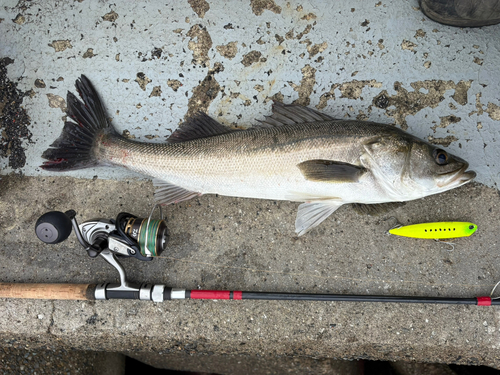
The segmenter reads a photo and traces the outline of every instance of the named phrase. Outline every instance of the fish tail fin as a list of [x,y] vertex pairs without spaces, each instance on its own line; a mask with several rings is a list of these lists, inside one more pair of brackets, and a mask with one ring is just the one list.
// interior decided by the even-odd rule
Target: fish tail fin
[[75,83],[76,88],[83,101],[83,102],[72,93],[68,92],[67,97],[68,115],[73,121],[66,121],[61,134],[41,156],[48,160],[40,167],[46,170],[57,171],[63,171],[81,169],[96,166],[103,163],[98,158],[96,151],[100,141],[105,134],[116,134],[116,132],[107,119],[104,108],[95,89],[87,78],[83,74]]

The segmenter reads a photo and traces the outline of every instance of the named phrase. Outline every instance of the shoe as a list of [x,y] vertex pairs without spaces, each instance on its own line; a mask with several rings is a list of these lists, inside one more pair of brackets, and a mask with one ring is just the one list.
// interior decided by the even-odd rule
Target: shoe
[[492,25],[500,23],[500,0],[419,0],[420,7],[423,13],[431,19],[442,24],[461,27],[478,27]]

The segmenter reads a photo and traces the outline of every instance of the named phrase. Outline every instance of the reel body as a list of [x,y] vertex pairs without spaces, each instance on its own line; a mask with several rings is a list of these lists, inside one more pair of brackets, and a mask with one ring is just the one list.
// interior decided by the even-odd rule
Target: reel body
[[126,278],[125,270],[119,262],[117,257],[132,257],[144,261],[151,261],[155,256],[159,256],[166,248],[169,236],[166,223],[162,216],[160,207],[161,219],[151,219],[152,214],[147,218],[139,218],[134,215],[124,212],[117,215],[116,219],[94,219],[78,224],[76,220],[76,213],[73,209],[65,212],[54,211],[46,213],[40,217],[35,226],[35,233],[40,240],[49,244],[60,243],[68,238],[73,229],[79,242],[86,250],[88,255],[93,258],[99,255],[103,258],[119,272],[120,284],[105,283],[95,286],[95,299],[102,299],[118,298],[123,299],[138,299],[158,301],[163,300],[163,285],[141,284],[130,283]]

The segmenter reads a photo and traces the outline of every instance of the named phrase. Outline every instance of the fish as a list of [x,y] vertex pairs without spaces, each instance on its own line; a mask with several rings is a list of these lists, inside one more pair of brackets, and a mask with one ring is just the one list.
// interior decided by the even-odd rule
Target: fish
[[102,166],[120,166],[153,178],[156,202],[164,205],[183,201],[206,194],[216,194],[224,196],[301,202],[295,222],[295,231],[300,236],[316,227],[344,204],[375,207],[418,199],[459,187],[472,180],[477,173],[468,170],[468,162],[391,125],[364,121],[338,119],[311,108],[274,102],[271,114],[248,129],[240,130],[224,126],[206,114],[201,112],[189,119],[170,135],[166,143],[146,143],[128,139],[118,133],[106,116],[106,112],[97,92],[87,77],[83,75],[74,83],[81,99],[69,91],[67,97],[68,115],[71,120],[66,122],[60,135],[41,156],[46,160],[40,168],[57,172]]

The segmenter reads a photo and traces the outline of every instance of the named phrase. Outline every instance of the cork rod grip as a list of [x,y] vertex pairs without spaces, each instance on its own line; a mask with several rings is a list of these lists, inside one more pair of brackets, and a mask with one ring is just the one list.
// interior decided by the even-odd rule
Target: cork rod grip
[[94,300],[95,285],[91,284],[48,284],[26,283],[0,283],[0,298],[34,299],[70,300]]

